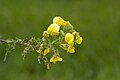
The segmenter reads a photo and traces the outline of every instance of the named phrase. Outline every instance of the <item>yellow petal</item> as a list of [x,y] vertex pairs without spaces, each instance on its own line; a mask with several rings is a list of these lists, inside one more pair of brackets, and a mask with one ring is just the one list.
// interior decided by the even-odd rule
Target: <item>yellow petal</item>
[[81,38],[83,37],[80,37],[76,39],[76,43],[81,44],[83,39]]
[[67,33],[65,36],[65,41],[69,44],[71,44],[74,40],[74,35],[70,33]]
[[53,62],[54,64],[54,58],[53,56],[50,60],[50,62]]
[[70,39],[68,42],[68,43],[70,46],[73,42],[74,44],[73,39]]
[[56,55],[52,55],[54,56],[50,59],[50,62],[53,62],[54,64],[59,61],[60,61],[64,60],[60,57]]
[[60,27],[64,21],[61,17],[54,17],[53,22],[54,24],[58,24]]
[[57,35],[58,31],[59,33],[60,27],[58,24],[52,24],[48,27],[47,31],[53,36]]
[[57,57],[57,61],[62,61],[63,59],[61,57]]
[[75,47],[71,46],[68,47],[68,52],[71,53],[75,53]]
[[77,44],[81,44],[83,39],[81,38],[83,37],[80,37],[79,33],[76,33],[76,40],[75,40]]
[[59,17],[54,17],[53,22],[54,24],[58,24],[60,26],[64,26],[62,27],[67,26],[71,26],[70,22],[69,21],[65,21],[63,18]]
[[70,22],[68,21],[64,21],[62,24],[62,26],[72,26]]
[[44,50],[44,55],[48,54],[50,52],[50,48],[48,48]]

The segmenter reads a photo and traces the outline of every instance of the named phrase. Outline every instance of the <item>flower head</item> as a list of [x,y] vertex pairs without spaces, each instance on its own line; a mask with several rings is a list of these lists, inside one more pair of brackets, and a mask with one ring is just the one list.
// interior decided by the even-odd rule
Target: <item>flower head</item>
[[52,36],[56,36],[60,29],[60,26],[57,24],[51,24],[48,28],[47,30],[50,34]]
[[62,61],[63,59],[55,54],[54,54],[52,58],[51,57],[50,62],[53,62],[54,64],[58,61]]
[[65,41],[69,44],[73,43],[74,39],[74,35],[70,33],[67,33],[65,36]]

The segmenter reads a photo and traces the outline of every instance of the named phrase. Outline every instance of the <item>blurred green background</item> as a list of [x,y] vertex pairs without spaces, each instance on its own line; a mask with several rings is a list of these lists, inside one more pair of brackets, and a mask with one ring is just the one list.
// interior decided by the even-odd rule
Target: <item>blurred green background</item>
[[64,58],[63,62],[58,63],[54,65],[52,63],[51,65],[51,69],[49,70],[48,71],[44,65],[39,65],[36,58],[38,56],[34,53],[32,53],[27,56],[25,60],[22,60],[22,58],[21,54],[22,48],[19,47],[8,56],[7,62],[3,62],[3,61],[5,50],[6,45],[0,45],[0,80],[120,80],[120,0],[0,0],[0,35],[4,38],[13,38],[17,37],[23,39],[32,37],[32,36],[41,38],[42,33],[52,22],[53,17],[56,16],[60,16],[64,18],[65,20],[69,20],[74,26],[76,30],[80,32],[80,33],[83,37],[84,41],[81,45],[77,47],[76,52],[75,54],[65,54],[65,51],[61,52],[61,56]]

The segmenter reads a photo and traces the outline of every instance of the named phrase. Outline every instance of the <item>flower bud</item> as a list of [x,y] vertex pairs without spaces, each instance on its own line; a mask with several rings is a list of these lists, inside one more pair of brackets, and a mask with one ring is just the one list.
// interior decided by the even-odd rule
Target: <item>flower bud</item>
[[43,32],[43,37],[49,37],[49,33],[46,31]]

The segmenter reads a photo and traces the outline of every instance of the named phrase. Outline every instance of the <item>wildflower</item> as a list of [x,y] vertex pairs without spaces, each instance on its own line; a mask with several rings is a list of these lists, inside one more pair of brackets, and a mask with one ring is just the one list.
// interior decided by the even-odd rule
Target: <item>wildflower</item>
[[59,25],[60,26],[71,26],[70,22],[68,21],[66,21],[60,17],[54,17],[53,22],[54,23]]
[[69,44],[73,43],[74,39],[74,35],[70,33],[67,33],[65,36],[65,41]]
[[76,33],[76,38],[75,42],[78,44],[81,44],[82,42],[82,37],[80,37],[79,33]]
[[67,52],[72,53],[76,52],[75,51],[74,43],[73,41],[70,45],[69,43],[69,47],[67,48]]
[[52,36],[56,36],[60,29],[60,26],[57,24],[51,24],[48,28],[47,30],[50,34]]
[[75,53],[75,47],[71,46],[69,46],[67,50],[69,53]]
[[55,24],[57,24],[61,26],[63,23],[64,22],[66,22],[60,17],[54,17],[53,22]]
[[44,50],[44,55],[48,54],[50,52],[50,48],[48,48]]
[[51,57],[50,62],[53,62],[54,64],[58,61],[62,61],[63,59],[55,54],[54,54],[52,58]]

